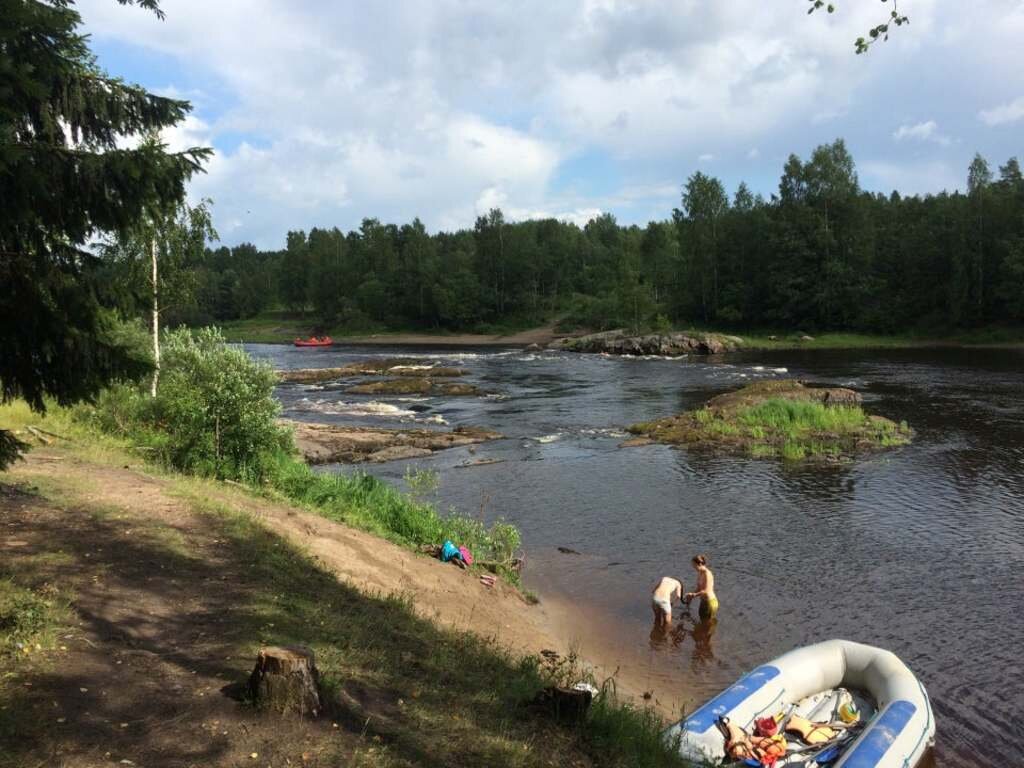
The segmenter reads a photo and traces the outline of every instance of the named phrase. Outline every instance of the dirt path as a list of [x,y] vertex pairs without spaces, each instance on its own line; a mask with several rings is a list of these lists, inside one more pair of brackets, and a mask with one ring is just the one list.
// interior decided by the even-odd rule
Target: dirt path
[[[289,506],[268,502],[222,484],[179,482],[125,467],[90,462],[49,448],[33,452],[7,476],[29,490],[40,487],[47,497],[8,488],[0,496],[0,565],[47,584],[68,585],[73,592],[73,628],[56,641],[55,662],[27,678],[11,701],[0,702],[0,743],[5,735],[3,709],[50,724],[45,739],[20,744],[24,752],[0,754],[0,764],[86,766],[113,763],[144,765],[284,765],[269,757],[303,753],[299,745],[315,745],[300,764],[324,766],[353,753],[351,744],[324,746],[331,724],[296,721],[286,740],[266,730],[256,714],[225,697],[250,671],[255,647],[274,638],[273,623],[256,630],[246,626],[243,607],[261,599],[247,570],[256,566],[242,562],[207,514],[210,504],[245,514],[309,554],[325,570],[366,595],[402,595],[422,618],[490,637],[521,654],[553,649],[564,655],[577,640],[571,635],[583,625],[565,607],[549,601],[530,606],[517,591],[501,583],[488,589],[471,574]],[[628,695],[643,690],[620,671],[619,689]],[[615,672],[610,664],[596,668],[598,676]],[[590,643],[585,652],[600,653],[599,644]],[[18,761],[30,754],[36,762]]]
[[466,334],[418,334],[414,333],[402,334],[377,334],[359,337],[339,337],[336,342],[340,344],[371,344],[417,346],[528,346],[532,344],[543,346],[564,335],[556,333],[554,323],[544,326],[506,335]]

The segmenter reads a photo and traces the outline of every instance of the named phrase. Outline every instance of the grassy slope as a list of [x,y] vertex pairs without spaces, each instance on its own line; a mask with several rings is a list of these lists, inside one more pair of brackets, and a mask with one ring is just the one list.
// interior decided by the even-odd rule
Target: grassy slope
[[[251,660],[259,644],[296,642],[313,646],[329,691],[354,690],[381,704],[372,722],[354,722],[351,712],[336,715],[344,728],[324,734],[303,729],[292,737],[288,722],[274,727],[276,747],[261,746],[259,766],[277,748],[274,764],[301,764],[307,745],[318,755],[353,765],[375,766],[472,764],[489,765],[671,766],[683,764],[658,739],[659,720],[652,715],[605,699],[593,707],[590,719],[581,727],[558,726],[546,715],[519,706],[545,683],[571,675],[569,669],[548,670],[534,658],[518,658],[476,635],[441,629],[410,611],[409,595],[367,595],[339,581],[306,555],[253,520],[218,503],[211,481],[163,475],[199,526],[165,525],[157,517],[134,519],[128,511],[95,504],[88,489],[60,479],[35,484],[35,500],[52,506],[56,523],[46,538],[48,548],[0,565],[0,659],[8,675],[0,679],[0,738],[19,747],[0,758],[0,765],[42,764],[58,743],[65,754],[93,748],[100,734],[82,736],[88,745],[56,731],[52,718],[39,719],[35,711],[49,704],[32,699],[31,683],[51,685],[70,669],[59,644],[66,631],[83,632],[82,623],[68,624],[76,609],[76,595],[98,579],[113,581],[126,563],[98,558],[100,543],[76,541],[59,519],[83,514],[93,520],[83,528],[116,553],[119,548],[109,546],[117,530],[131,525],[134,563],[160,563],[161,577],[171,579],[182,605],[206,599],[209,581],[225,571],[231,573],[231,622],[217,628],[228,658]],[[0,423],[9,426],[32,424],[76,439],[72,455],[100,466],[118,467],[139,461],[118,442],[90,434],[58,412],[43,420],[17,405],[0,408]],[[204,562],[203,542],[215,542],[220,563]],[[130,582],[148,590],[149,579],[134,577]],[[201,730],[181,734],[183,739],[204,738]],[[224,710],[224,727],[237,715]],[[225,698],[223,707],[244,707]],[[10,512],[0,495],[0,513]],[[245,668],[234,672],[243,680]]]

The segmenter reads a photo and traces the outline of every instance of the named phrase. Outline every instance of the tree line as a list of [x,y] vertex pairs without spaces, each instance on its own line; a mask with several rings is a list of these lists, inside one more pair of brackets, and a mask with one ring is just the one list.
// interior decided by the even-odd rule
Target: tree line
[[730,328],[764,328],[882,332],[965,329],[1024,322],[1024,185],[1018,160],[1011,158],[994,173],[985,159],[976,155],[967,172],[967,191],[907,197],[866,192],[860,188],[853,159],[841,139],[816,148],[806,161],[792,154],[785,165],[777,193],[766,199],[741,183],[730,199],[721,181],[698,171],[687,180],[671,219],[624,227],[606,213],[581,226],[552,219],[509,222],[498,208],[477,219],[472,229],[429,234],[419,219],[400,226],[366,218],[358,229],[346,233],[337,228],[288,232],[284,249],[264,252],[250,244],[197,251],[188,266],[195,290],[173,312],[177,320],[197,324],[251,317],[274,307],[303,315],[311,326],[381,327],[421,329],[480,329],[540,321],[558,315],[571,324],[601,328],[624,326],[638,329],[690,324]]

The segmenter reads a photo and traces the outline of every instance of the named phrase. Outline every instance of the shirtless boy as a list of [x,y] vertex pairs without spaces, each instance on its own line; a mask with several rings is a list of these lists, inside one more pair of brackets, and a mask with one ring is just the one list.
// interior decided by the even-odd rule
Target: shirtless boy
[[652,591],[652,606],[656,627],[666,627],[672,624],[672,599],[682,600],[683,584],[681,580],[666,576],[661,578]]

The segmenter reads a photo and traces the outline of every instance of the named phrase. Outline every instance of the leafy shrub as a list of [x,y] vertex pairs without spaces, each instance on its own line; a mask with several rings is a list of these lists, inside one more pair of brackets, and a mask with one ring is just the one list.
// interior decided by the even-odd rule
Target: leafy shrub
[[21,458],[21,453],[28,449],[28,445],[20,440],[9,430],[0,430],[0,471],[4,471],[12,464]]
[[210,327],[193,332],[185,328],[165,334],[158,397],[152,398],[136,384],[115,384],[102,393],[95,408],[84,410],[84,417],[104,431],[128,437],[154,452],[155,457],[176,469],[195,474],[250,481],[262,481],[275,463],[277,454],[293,450],[289,433],[276,423],[281,407],[272,395],[276,380],[272,368],[249,357],[243,350],[228,347],[219,330]]
[[658,313],[654,318],[651,324],[651,331],[664,334],[669,333],[674,329],[671,320],[664,314]]
[[198,474],[260,481],[267,474],[277,453],[290,447],[290,436],[276,423],[281,407],[272,394],[277,379],[269,365],[254,360],[241,349],[228,347],[218,328],[206,328],[195,332],[183,328],[167,334],[164,345],[164,361],[158,394],[151,411],[152,425],[167,435],[163,453],[173,467]]

